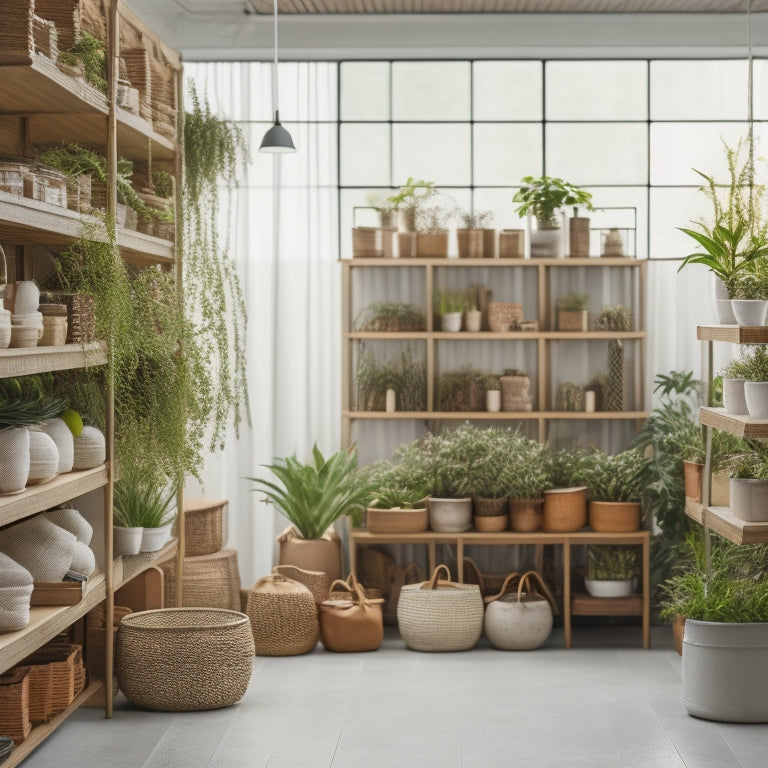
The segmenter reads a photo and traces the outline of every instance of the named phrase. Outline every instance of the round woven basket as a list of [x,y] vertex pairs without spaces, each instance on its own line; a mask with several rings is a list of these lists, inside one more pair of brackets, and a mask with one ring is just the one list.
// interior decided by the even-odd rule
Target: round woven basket
[[177,608],[138,612],[124,616],[118,628],[115,646],[115,665],[119,689],[133,704],[147,709],[173,712],[207,710],[230,706],[240,700],[246,692],[252,672],[254,645],[248,616],[235,611],[201,608]]
[[24,489],[27,481],[30,465],[29,440],[29,432],[27,428],[21,428],[11,427],[0,431],[0,493],[4,494],[20,492]]
[[316,603],[320,603],[328,598],[329,591],[332,580],[324,571],[312,571],[303,569],[296,566],[285,564],[287,565],[278,565],[273,567],[273,574],[278,574],[304,585],[312,593]]
[[587,523],[587,514],[586,487],[581,486],[572,488],[550,489],[544,491],[544,502],[542,528],[547,532],[571,532],[581,530]]
[[278,574],[272,574],[258,580],[248,594],[245,612],[250,619],[256,656],[287,656],[308,653],[315,648],[319,639],[319,626],[315,598],[306,586]]
[[74,455],[74,438],[71,431],[64,421],[60,418],[52,418],[33,428],[46,433],[52,438],[59,452],[59,460],[57,471],[59,474],[69,472],[73,469]]
[[221,550],[226,543],[227,533],[227,500],[204,499],[184,499],[185,540],[185,557],[208,555]]
[[[240,603],[240,579],[236,549],[223,549],[218,552],[202,556],[184,558],[183,581],[183,605],[190,607],[206,607],[239,611]],[[174,605],[176,601],[176,562],[172,559],[159,564],[164,573],[164,581],[165,605]]]
[[59,462],[58,450],[54,441],[49,435],[41,431],[29,430],[29,440],[30,466],[27,483],[28,485],[45,482],[56,476]]
[[52,315],[44,315],[42,320],[43,324],[43,334],[38,343],[39,346],[62,346],[66,344],[68,326],[66,317],[60,317]]
[[106,459],[106,447],[104,434],[98,429],[92,426],[84,426],[80,435],[74,439],[74,447],[73,470],[82,470],[94,468],[104,463]]

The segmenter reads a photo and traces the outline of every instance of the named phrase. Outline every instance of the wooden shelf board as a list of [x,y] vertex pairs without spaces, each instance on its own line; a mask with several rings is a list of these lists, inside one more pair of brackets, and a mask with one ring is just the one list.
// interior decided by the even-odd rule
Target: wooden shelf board
[[156,552],[146,553],[130,556],[123,556],[122,561],[122,573],[119,579],[115,573],[114,588],[116,590],[144,571],[151,566],[175,556],[178,546],[178,540],[174,538],[166,544],[163,548]]
[[0,498],[0,513],[4,526],[77,497],[106,485],[108,477],[108,467],[104,464],[93,469],[71,472],[59,475],[46,483],[29,487],[21,493]]
[[117,108],[117,139],[120,155],[129,159],[146,161],[149,153],[149,144],[151,140],[151,155],[153,160],[166,160],[171,161],[176,157],[177,149],[174,141],[154,131],[150,122],[143,118],[126,110]]
[[165,240],[133,230],[118,228],[118,243],[122,257],[127,262],[136,266],[146,266],[154,264],[173,264],[175,260],[175,250],[173,241]]
[[0,634],[0,670],[6,670],[18,663],[80,618],[106,598],[105,574],[94,574],[89,578],[82,601],[72,606],[35,606],[30,609],[30,622],[26,627],[15,632]]
[[17,745],[3,764],[3,768],[11,768],[20,764],[26,757],[61,725],[65,722],[67,718],[103,688],[103,682],[96,680],[88,684],[69,706],[46,723],[34,727],[27,738],[21,744]]
[[721,341],[740,344],[761,344],[768,343],[768,326],[753,326],[722,325],[718,326],[697,326],[697,339],[705,341]]
[[641,594],[634,594],[627,597],[615,598],[605,598],[593,597],[586,593],[574,593],[571,602],[571,615],[594,616],[643,616],[643,600]]
[[[49,114],[53,105],[57,112],[65,116],[70,115],[96,114],[105,117],[108,111],[106,96],[91,86],[60,71],[53,61],[44,56],[33,55],[29,65],[8,65],[0,66],[0,77],[3,83],[3,96],[0,113],[7,114]],[[60,135],[55,143],[61,143]],[[103,143],[103,135],[99,143]]]
[[718,506],[705,507],[687,498],[685,510],[686,514],[700,524],[704,525],[725,538],[737,544],[768,544],[768,522],[747,522],[733,515],[730,508]]
[[649,414],[644,411],[617,411],[603,412],[561,411],[489,412],[485,411],[475,412],[456,412],[421,411],[413,412],[397,411],[393,412],[379,411],[351,411],[347,410],[343,412],[343,417],[357,420],[394,420],[411,419],[434,420],[521,420],[539,419],[556,420],[633,420],[646,419]]
[[489,331],[473,332],[464,331],[456,332],[444,332],[440,331],[428,332],[388,332],[352,331],[343,334],[344,338],[369,340],[373,339],[396,340],[412,339],[423,340],[431,338],[438,340],[460,341],[467,340],[501,340],[532,341],[540,339],[576,341],[621,339],[630,340],[639,340],[647,337],[647,332],[643,331],[623,332],[600,332],[596,331],[580,332],[540,331],[518,331],[496,332]]
[[758,420],[746,415],[727,414],[723,408],[701,407],[699,414],[699,419],[701,424],[729,432],[739,437],[750,438],[768,438],[768,420]]
[[107,352],[104,342],[94,342],[87,344],[70,344],[62,346],[51,346],[15,349],[0,349],[0,378],[30,375],[49,371],[70,370],[107,364]]
[[363,339],[367,340],[372,339],[407,340],[427,340],[432,334],[424,331],[418,332],[414,331],[398,332],[379,332],[357,331],[343,333],[344,338],[351,339]]
[[442,267],[519,267],[528,268],[540,266],[555,267],[627,267],[636,268],[645,263],[645,260],[627,257],[542,258],[529,259],[525,258],[493,258],[461,259],[454,257],[447,258],[361,258],[339,259],[344,264],[356,267],[360,266],[379,267],[418,267],[426,265]]

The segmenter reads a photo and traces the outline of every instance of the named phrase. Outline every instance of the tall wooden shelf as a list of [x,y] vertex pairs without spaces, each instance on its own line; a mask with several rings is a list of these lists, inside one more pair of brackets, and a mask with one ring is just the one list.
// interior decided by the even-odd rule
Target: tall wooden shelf
[[[108,159],[107,211],[114,212],[117,198],[115,182],[118,157],[170,170],[179,183],[182,162],[176,141],[156,129],[152,119],[128,111],[116,105],[117,66],[109,71],[109,96],[59,70],[54,61],[35,51],[13,50],[7,45],[0,54],[0,153],[31,156],[34,145],[58,144],[64,141],[95,147]],[[115,478],[111,392],[107,386],[107,462],[96,468],[59,475],[47,483],[33,486],[16,495],[0,498],[0,527],[19,521],[57,505],[102,489],[103,541],[94,541],[100,571],[89,578],[80,601],[72,606],[33,606],[30,621],[23,630],[0,635],[0,672],[6,671],[102,603],[107,617],[112,615],[115,590],[146,570],[157,557],[112,558],[112,488]],[[59,251],[74,242],[86,228],[89,236],[101,241],[113,236],[124,261],[139,267],[154,265],[167,269],[179,268],[174,242],[119,227],[109,233],[105,216],[89,215],[0,191],[0,242],[23,249],[25,278],[33,277],[30,245],[43,245]],[[80,6],[98,2],[105,15],[107,61],[116,64],[120,55],[121,27],[143,42],[148,53],[161,56],[177,102],[171,107],[181,112],[181,59],[121,0],[81,0]],[[105,343],[0,350],[0,378],[107,365],[109,356]],[[111,637],[108,632],[104,680],[93,680],[69,707],[49,722],[35,727],[27,739],[16,747],[4,765],[15,766],[98,690],[104,688],[105,714],[111,717],[113,668]],[[11,9],[31,12],[32,0],[11,0]],[[175,557],[179,548],[175,539],[158,554],[164,558]],[[15,40],[32,39],[25,30],[11,31]],[[179,502],[179,528],[183,531],[183,505]],[[178,557],[179,581],[182,558]]]
[[[360,422],[420,420],[434,428],[441,423],[469,420],[492,422],[500,421],[525,423],[535,430],[539,440],[546,441],[551,424],[579,420],[587,422],[630,421],[646,419],[644,384],[647,334],[645,328],[645,260],[625,257],[581,258],[362,258],[342,259],[342,441],[346,446],[354,442],[353,427]],[[440,372],[440,350],[458,349],[455,345],[482,342],[500,346],[493,354],[498,372],[511,366],[502,351],[511,342],[524,346],[536,360],[535,368],[528,371],[536,410],[523,412],[445,412],[437,409],[437,382]],[[612,340],[626,341],[632,387],[625,410],[595,412],[555,410],[554,377],[569,378],[556,359],[556,345],[605,344]],[[427,382],[427,408],[423,411],[395,412],[355,410],[354,391],[356,353],[365,342],[410,342],[423,345]],[[476,332],[442,332],[432,312],[432,296],[437,288],[461,283],[461,270],[467,271],[465,290],[474,275],[484,274],[493,288],[500,278],[520,285],[516,292],[523,295],[524,319],[536,320],[538,327],[536,331]],[[620,289],[630,297],[619,303],[628,303],[637,329],[629,332],[586,331],[581,333],[555,330],[555,286],[561,277],[564,285],[571,277],[584,283],[599,274],[601,278],[619,275]],[[402,270],[400,298],[394,299],[388,290],[390,300],[405,301],[402,296],[418,297],[414,303],[424,311],[427,330],[398,332],[360,331],[354,328],[356,315],[364,308],[358,294],[377,295],[376,280],[397,270]],[[467,351],[465,364],[478,364]],[[506,300],[500,292],[493,300]]]

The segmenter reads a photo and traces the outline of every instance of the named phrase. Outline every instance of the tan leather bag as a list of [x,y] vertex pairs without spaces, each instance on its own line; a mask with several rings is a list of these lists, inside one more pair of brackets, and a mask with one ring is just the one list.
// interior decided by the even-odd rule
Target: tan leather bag
[[330,591],[343,590],[350,596],[340,599],[331,599],[323,601],[319,607],[320,633],[321,642],[326,650],[336,652],[360,652],[378,650],[383,640],[383,624],[382,607],[383,599],[375,599],[367,598],[361,585],[353,578],[350,584],[341,580],[336,580],[331,584]]

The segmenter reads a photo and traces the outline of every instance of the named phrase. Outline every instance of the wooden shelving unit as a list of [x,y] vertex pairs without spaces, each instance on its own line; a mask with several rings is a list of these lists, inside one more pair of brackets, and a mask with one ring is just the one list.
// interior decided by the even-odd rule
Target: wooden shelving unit
[[[342,259],[343,333],[342,370],[342,443],[347,446],[353,442],[353,427],[356,422],[418,420],[425,421],[432,429],[441,423],[467,420],[535,423],[540,441],[547,440],[549,427],[557,421],[585,420],[591,422],[612,420],[625,421],[646,419],[644,386],[646,341],[645,320],[645,260],[630,258],[592,258],[535,259],[379,258]],[[498,372],[511,365],[502,352],[504,343],[514,342],[525,346],[536,359],[535,370],[526,370],[530,377],[536,410],[523,412],[447,412],[438,410],[436,388],[441,369],[440,350],[451,350],[451,345],[482,342],[498,344]],[[625,410],[594,412],[554,410],[553,380],[563,374],[555,357],[555,344],[600,344],[613,340],[627,341],[626,354],[630,361],[631,393]],[[392,412],[355,410],[354,391],[356,352],[367,342],[412,342],[423,345],[427,379],[427,407],[425,411]],[[461,271],[467,271],[466,288],[474,275],[488,275],[489,284],[496,286],[497,278],[525,285],[516,292],[523,291],[524,319],[536,319],[537,331],[477,332],[442,332],[432,311],[432,295],[442,284],[455,285]],[[629,332],[561,331],[554,329],[555,305],[554,285],[559,278],[575,276],[584,282],[599,274],[603,280],[609,273],[623,285],[637,329]],[[425,313],[427,330],[396,332],[354,330],[355,315],[363,309],[358,293],[377,294],[376,279],[397,270],[403,271],[399,285]],[[476,363],[468,352],[465,364]],[[506,300],[503,295],[495,296],[493,300]]]
[[[23,50],[33,37],[27,29],[9,29],[19,49],[9,42],[0,53],[0,153],[31,157],[35,146],[74,142],[96,148],[108,159],[107,211],[114,212],[117,198],[115,180],[118,157],[169,170],[180,182],[182,162],[176,140],[168,137],[167,122],[158,133],[155,113],[134,114],[116,105],[117,65],[122,40],[130,38],[131,46],[144,45],[148,75],[152,56],[159,57],[176,102],[169,109],[181,112],[181,59],[121,0],[81,0],[71,5],[76,15],[87,5],[93,4],[97,15],[102,12],[106,33],[107,60],[111,63],[109,97],[86,83],[61,71],[54,61],[33,50]],[[178,541],[173,540],[157,554],[122,559],[112,557],[112,486],[115,479],[112,418],[113,403],[107,402],[107,462],[93,469],[60,475],[49,482],[33,486],[16,495],[0,498],[0,526],[8,525],[91,492],[103,489],[103,541],[94,543],[101,572],[91,575],[77,604],[66,606],[32,606],[30,623],[22,630],[0,635],[0,672],[6,671],[101,604],[107,617],[112,615],[115,590],[143,572],[158,560],[176,556]],[[178,267],[174,242],[124,228],[110,232],[103,216],[86,215],[61,207],[0,191],[0,243],[17,247],[26,280],[34,277],[30,246],[42,245],[56,251],[67,247],[85,231],[89,237],[103,241],[113,236],[123,259],[136,267],[156,265],[170,270]],[[0,350],[0,378],[108,365],[109,353],[104,343]],[[105,643],[104,681],[94,679],[66,710],[44,724],[35,726],[27,739],[14,749],[4,766],[15,766],[96,692],[103,690],[106,716],[112,716],[113,659],[111,637]],[[30,4],[13,18],[32,18],[33,0],[13,0],[12,6]],[[183,506],[179,502],[179,527],[183,531]],[[80,17],[73,17],[73,29],[81,28]],[[181,585],[181,557],[177,560]],[[148,102],[157,108],[157,99]]]

